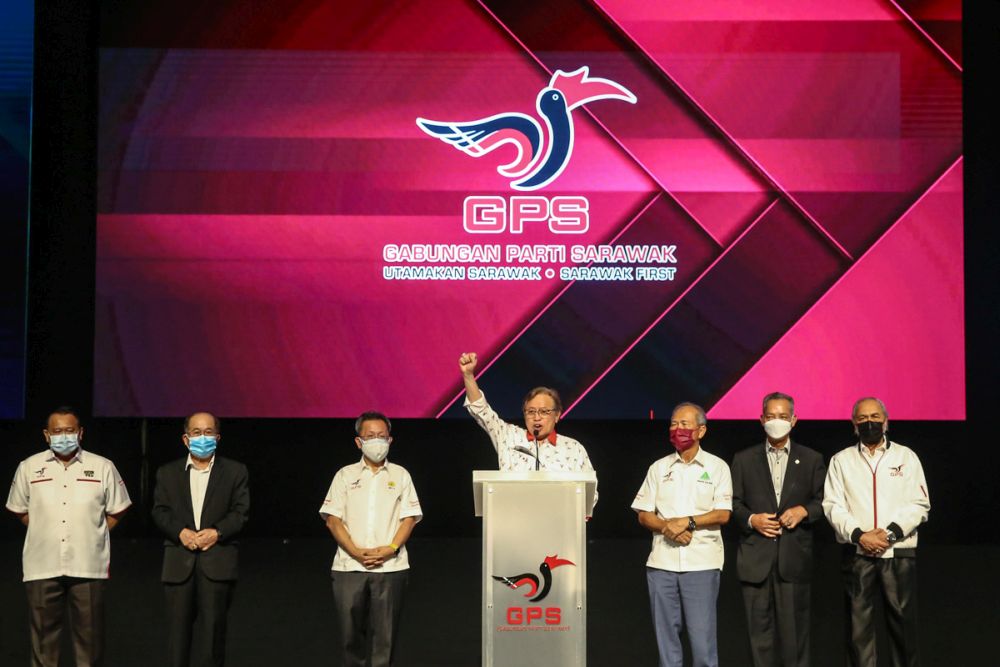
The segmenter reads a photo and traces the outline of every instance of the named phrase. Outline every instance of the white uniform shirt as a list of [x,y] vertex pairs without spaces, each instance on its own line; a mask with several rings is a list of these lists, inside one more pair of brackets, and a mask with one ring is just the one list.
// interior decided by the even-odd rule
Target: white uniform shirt
[[212,469],[214,465],[214,455],[207,468],[200,470],[194,466],[194,462],[190,454],[189,455],[185,466],[189,473],[189,478],[192,504],[195,526],[195,530],[201,530],[201,517],[203,510],[204,501]]
[[17,469],[6,505],[11,512],[30,515],[23,551],[23,581],[29,581],[66,576],[95,579],[108,579],[110,563],[110,542],[106,514],[118,514],[132,505],[125,485],[113,463],[104,457],[78,449],[67,467],[49,449],[22,460]]
[[[535,458],[531,455],[516,451],[514,447],[521,446],[534,453],[536,444],[525,428],[503,421],[486,401],[485,394],[472,403],[466,397],[464,405],[477,424],[487,432],[498,455],[499,470],[504,471],[535,471]],[[556,440],[554,444],[545,438],[538,443],[538,453],[541,471],[591,471],[595,470],[583,445],[574,439],[556,433]],[[598,495],[595,487],[594,505],[596,505]]]
[[[661,519],[696,516],[715,510],[732,510],[732,484],[729,466],[721,459],[700,448],[690,463],[685,463],[679,454],[675,453],[658,460],[649,467],[646,477],[632,504],[633,510],[653,512]],[[676,572],[722,569],[724,561],[723,542],[719,526],[712,528],[696,529],[689,545],[680,545],[659,534],[653,535],[652,548],[646,566]]]
[[[401,520],[413,516],[418,523],[422,517],[421,506],[409,473],[402,467],[386,461],[374,474],[362,459],[359,463],[346,466],[336,473],[320,510],[324,522],[329,514],[342,520],[355,545],[363,549],[390,545],[397,531]],[[389,572],[404,570],[409,568],[407,551],[405,545],[400,548],[398,555],[385,561],[382,566],[367,569],[339,547],[331,568],[336,571]]]
[[[842,450],[832,457],[826,478],[823,504],[824,512],[840,543],[849,543],[856,528],[864,532],[878,528],[887,529],[894,522],[903,531],[903,537],[880,556],[892,559],[895,548],[913,548],[917,546],[917,527],[928,519],[930,505],[926,482],[920,460],[912,450],[889,440],[888,445],[877,448],[874,457],[869,456],[864,445],[856,444]],[[864,553],[859,545],[857,553]]]

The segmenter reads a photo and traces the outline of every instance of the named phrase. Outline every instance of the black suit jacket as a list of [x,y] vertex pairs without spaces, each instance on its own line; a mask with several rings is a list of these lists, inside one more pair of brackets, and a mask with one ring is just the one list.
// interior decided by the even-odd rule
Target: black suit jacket
[[152,519],[165,536],[164,559],[161,580],[168,583],[180,583],[188,578],[196,566],[209,578],[218,581],[235,580],[238,576],[238,544],[235,540],[248,520],[249,505],[248,472],[242,463],[216,456],[206,491],[200,524],[202,528],[217,528],[221,536],[218,542],[207,551],[192,552],[181,545],[179,535],[183,528],[196,529],[191,498],[189,473],[185,468],[187,457],[162,466],[157,472]]
[[[826,468],[821,454],[792,441],[782,487],[780,507],[776,501],[764,443],[757,444],[736,454],[731,470],[733,483],[733,519],[730,523],[740,531],[740,543],[737,556],[737,572],[742,582],[757,583],[764,581],[777,560],[779,576],[785,581],[809,582],[811,575],[814,524],[823,517],[822,503]],[[808,511],[808,517],[792,530],[784,529],[779,538],[766,538],[747,524],[752,513],[775,513],[779,515],[789,508],[802,505]]]

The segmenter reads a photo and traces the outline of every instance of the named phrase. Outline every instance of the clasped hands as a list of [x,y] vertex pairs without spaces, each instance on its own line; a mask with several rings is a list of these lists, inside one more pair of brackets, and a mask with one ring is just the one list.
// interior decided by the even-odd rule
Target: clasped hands
[[870,556],[876,557],[881,556],[884,551],[889,548],[888,534],[884,529],[878,528],[862,534],[859,539],[859,544],[864,551]]
[[187,549],[191,551],[206,551],[214,546],[218,540],[218,531],[213,528],[208,528],[197,531],[192,530],[188,528],[184,528],[179,535],[180,543]]
[[693,535],[688,528],[689,517],[677,517],[673,518],[665,519],[660,532],[665,538],[681,545],[687,545],[691,542]]
[[350,555],[367,569],[372,569],[382,565],[388,560],[396,555],[395,550],[390,546],[381,546],[372,548],[360,549],[356,547]]
[[779,516],[775,514],[759,513],[751,515],[750,520],[751,526],[758,532],[766,537],[773,538],[779,536],[783,529],[793,529],[808,517],[808,511],[803,507],[799,505],[787,509]]

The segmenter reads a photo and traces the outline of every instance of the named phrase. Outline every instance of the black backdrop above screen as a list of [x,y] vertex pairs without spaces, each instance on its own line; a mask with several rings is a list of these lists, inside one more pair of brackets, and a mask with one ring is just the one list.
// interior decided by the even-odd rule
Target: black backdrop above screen
[[[41,448],[40,428],[45,415],[55,405],[72,402],[86,414],[92,405],[94,302],[97,52],[97,17],[89,2],[73,5],[42,3],[38,6],[29,310],[28,420],[2,422],[0,473],[11,476],[18,460]],[[993,476],[1000,462],[990,427],[995,410],[998,363],[998,319],[997,204],[996,101],[992,94],[997,45],[993,35],[995,3],[967,3],[965,21],[966,240],[968,420],[964,422],[893,422],[893,437],[917,449],[926,468],[933,505],[926,539],[942,542],[998,542],[995,531],[988,530],[998,500]],[[323,535],[317,511],[335,469],[356,459],[350,420],[238,420],[226,420],[222,450],[250,465],[253,488],[252,535]],[[478,522],[472,517],[471,470],[495,467],[496,461],[485,435],[469,420],[399,420],[395,425],[396,446],[390,457],[411,469],[428,518],[419,530],[426,535],[478,535]],[[666,452],[663,421],[589,422],[567,419],[561,430],[585,442],[600,477],[601,501],[589,532],[595,537],[641,536],[628,507],[649,463]],[[122,535],[152,535],[148,520],[149,481],[155,466],[180,454],[180,420],[151,420],[146,424],[145,457],[140,419],[86,419],[88,446],[116,460],[139,506],[122,527]],[[726,458],[760,438],[760,427],[752,422],[712,422],[706,448]],[[794,435],[829,456],[851,438],[847,422],[801,422]],[[21,527],[11,522],[1,524],[0,535],[14,535]],[[497,405],[502,414],[517,414],[517,404]],[[943,405],[950,396],[936,397]]]

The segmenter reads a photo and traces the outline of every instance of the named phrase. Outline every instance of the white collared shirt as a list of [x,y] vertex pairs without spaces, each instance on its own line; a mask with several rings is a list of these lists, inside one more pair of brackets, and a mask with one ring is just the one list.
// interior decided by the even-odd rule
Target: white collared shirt
[[[696,516],[715,510],[732,510],[732,483],[729,467],[723,460],[700,448],[690,463],[685,463],[678,453],[674,453],[658,460],[649,467],[646,477],[632,504],[633,510],[653,512],[661,519]],[[691,542],[686,546],[668,540],[661,534],[653,535],[652,548],[646,566],[676,572],[722,569],[725,560],[720,526],[694,530]]]
[[[515,447],[521,446],[534,453],[535,445],[525,428],[506,422],[500,418],[487,402],[484,394],[474,402],[465,399],[464,406],[480,427],[487,432],[498,455],[498,462],[500,471],[535,471],[535,456],[516,451]],[[545,439],[538,443],[538,457],[541,471],[594,471],[587,452],[582,444],[576,440],[557,433],[555,445]],[[594,504],[596,505],[598,495],[595,487]],[[592,514],[592,507],[588,514]]]
[[[386,462],[374,472],[366,464],[363,458],[360,462],[343,467],[336,473],[319,512],[324,521],[330,515],[338,517],[342,520],[355,545],[363,549],[390,545],[402,519],[413,516],[418,523],[422,518],[422,509],[409,473],[401,466]],[[404,570],[409,568],[407,551],[405,545],[400,548],[398,555],[385,561],[382,566],[367,569],[339,547],[331,568],[336,571],[389,572]]]
[[195,530],[201,530],[201,519],[205,497],[211,473],[214,463],[214,454],[206,468],[200,470],[195,467],[192,457],[189,453],[185,467],[188,471],[189,477],[191,497],[195,526]]
[[128,493],[117,470],[111,461],[96,454],[79,449],[66,467],[49,449],[22,460],[15,474],[6,505],[7,510],[19,514],[28,513],[29,519],[23,551],[23,581],[29,581],[66,576],[95,579],[108,579],[110,563],[110,542],[106,515],[124,512],[131,504]]

